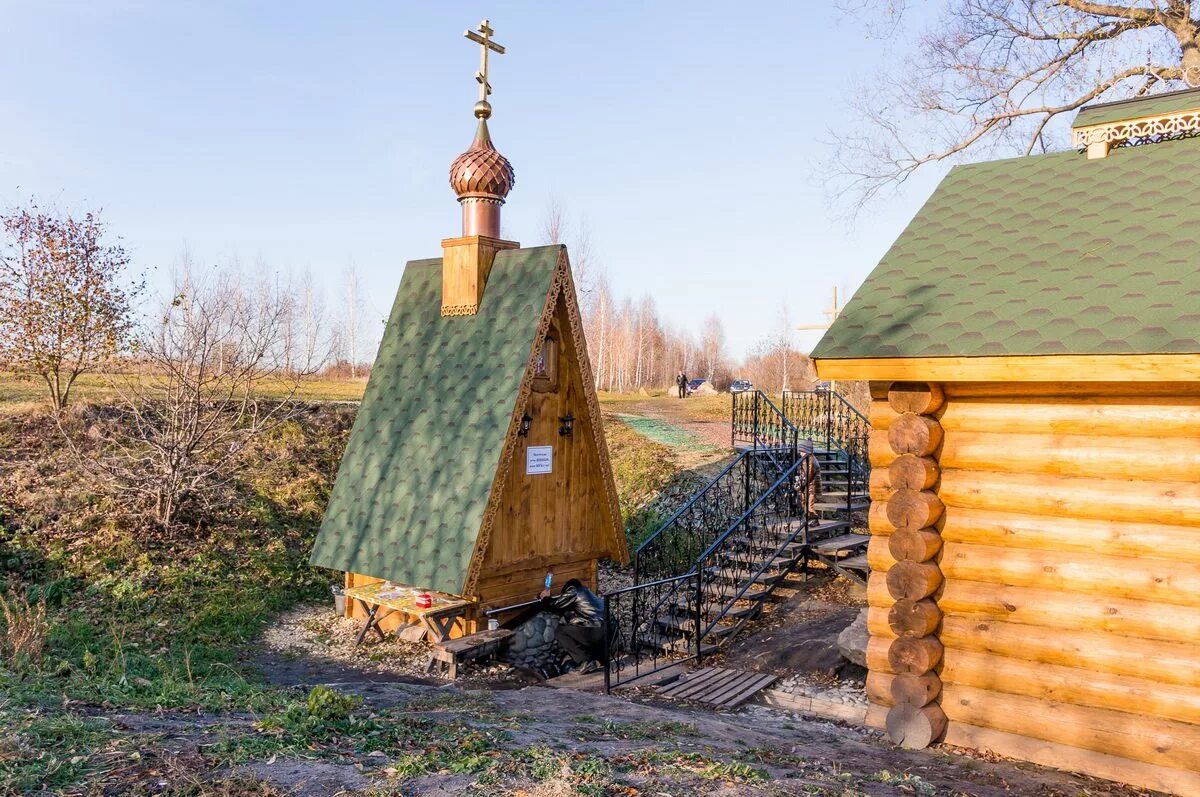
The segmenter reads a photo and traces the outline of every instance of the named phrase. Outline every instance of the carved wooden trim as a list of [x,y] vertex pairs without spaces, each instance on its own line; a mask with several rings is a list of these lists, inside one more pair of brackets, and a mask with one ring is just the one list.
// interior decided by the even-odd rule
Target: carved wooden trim
[[559,294],[564,286],[562,257],[560,257],[547,292],[538,326],[532,342],[514,406],[501,455],[493,481],[463,588],[462,594],[471,596],[475,592],[482,569],[484,557],[494,529],[495,519],[503,499],[504,488],[512,463],[518,442],[521,419],[529,402],[537,359],[542,341],[550,328]]
[[1200,133],[1200,109],[1191,109],[1137,119],[1100,124],[1077,128],[1072,131],[1073,147],[1087,147],[1093,144],[1112,144],[1142,140],[1158,140],[1165,138]]
[[594,378],[591,369],[576,291],[565,248],[561,257],[565,273],[565,289],[570,333],[577,353],[590,422],[592,427],[611,515],[612,549],[621,563],[628,563],[630,556],[620,512],[619,501],[604,432],[603,420],[596,391]]

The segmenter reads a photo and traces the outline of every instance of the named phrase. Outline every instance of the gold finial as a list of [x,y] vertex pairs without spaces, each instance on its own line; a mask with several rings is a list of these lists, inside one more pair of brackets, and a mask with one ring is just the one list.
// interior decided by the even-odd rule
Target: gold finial
[[488,80],[489,58],[489,50],[503,55],[506,49],[491,39],[494,31],[490,26],[489,20],[485,19],[480,23],[478,32],[469,30],[465,31],[465,37],[481,46],[481,62],[480,69],[475,76],[477,81],[480,85],[479,100],[474,107],[474,114],[478,119],[490,119],[491,107],[487,99],[492,91]]

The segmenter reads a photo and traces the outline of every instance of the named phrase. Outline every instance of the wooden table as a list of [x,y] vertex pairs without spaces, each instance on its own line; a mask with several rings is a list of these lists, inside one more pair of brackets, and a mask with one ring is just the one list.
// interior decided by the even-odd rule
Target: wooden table
[[453,595],[429,591],[433,604],[428,608],[416,606],[416,597],[424,591],[383,582],[348,588],[345,593],[347,597],[358,602],[368,614],[354,644],[360,645],[369,631],[374,630],[382,641],[385,636],[379,622],[397,612],[413,619],[425,627],[424,636],[433,642],[440,643],[448,639],[455,620],[465,615],[474,602]]

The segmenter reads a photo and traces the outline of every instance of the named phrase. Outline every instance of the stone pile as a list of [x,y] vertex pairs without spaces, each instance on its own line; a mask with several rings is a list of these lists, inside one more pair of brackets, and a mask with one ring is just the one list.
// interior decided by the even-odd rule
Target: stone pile
[[559,674],[559,665],[565,654],[564,650],[555,642],[555,631],[560,620],[557,615],[547,612],[540,612],[516,628],[503,657],[507,661],[516,667],[551,677]]

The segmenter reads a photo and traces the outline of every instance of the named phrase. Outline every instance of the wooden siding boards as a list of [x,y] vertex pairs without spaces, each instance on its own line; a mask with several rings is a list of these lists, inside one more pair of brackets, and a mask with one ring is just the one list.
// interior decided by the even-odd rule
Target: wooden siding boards
[[[945,740],[1178,793],[1200,793],[1200,583],[1200,493],[1192,479],[1198,458],[1198,398],[1192,388],[1146,390],[1130,383],[1083,391],[1066,386],[948,385],[939,420],[945,430],[939,461],[944,468],[938,492],[947,507],[938,527],[945,545],[935,558],[945,579],[935,596],[944,617],[937,634],[945,649],[938,672],[944,684],[941,705],[949,720]],[[895,563],[883,541],[894,531],[884,512],[872,508],[869,601],[868,695],[875,707],[869,715],[878,724],[891,702],[888,611],[894,603],[885,580]],[[888,383],[873,383],[872,489],[879,498],[888,496],[887,467],[895,458],[885,434],[896,416],[884,399]],[[1147,432],[1158,421],[1171,431],[1160,436]]]

